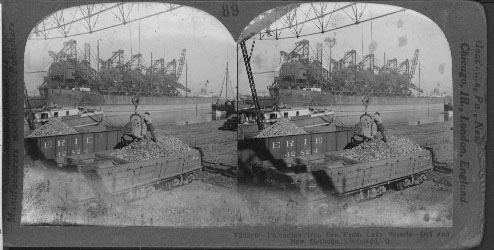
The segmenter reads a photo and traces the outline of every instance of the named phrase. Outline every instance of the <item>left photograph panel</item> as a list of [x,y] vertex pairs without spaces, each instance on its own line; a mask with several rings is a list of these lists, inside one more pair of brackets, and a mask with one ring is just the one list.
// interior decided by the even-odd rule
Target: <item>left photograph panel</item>
[[222,23],[207,13],[190,7],[164,3],[110,3],[78,6],[57,11],[46,17],[33,27],[26,44],[24,58],[24,108],[25,112],[24,133],[25,157],[21,225],[56,225],[211,227],[236,225],[239,220],[236,210],[237,133],[224,126],[228,117],[236,115],[236,43]]

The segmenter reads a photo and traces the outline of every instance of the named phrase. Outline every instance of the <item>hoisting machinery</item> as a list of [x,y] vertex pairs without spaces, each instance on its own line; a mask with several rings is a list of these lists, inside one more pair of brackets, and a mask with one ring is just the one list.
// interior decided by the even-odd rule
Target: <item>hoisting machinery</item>
[[257,93],[251,67],[250,62],[255,44],[255,39],[252,43],[250,54],[247,51],[245,40],[240,41],[240,45],[248,78],[253,102],[255,107],[256,113],[256,117],[255,119],[259,130],[263,130],[264,126],[263,122],[264,118],[259,104],[258,99]]
[[[415,90],[420,93],[423,91],[411,82],[413,78],[418,59],[418,49],[416,50],[412,60],[406,60],[398,65],[398,61],[396,58],[386,61],[383,67],[377,67],[375,64],[375,55],[371,53],[362,57],[361,61],[357,63],[357,55],[356,50],[346,51],[341,59],[337,60],[329,58],[331,63],[328,70],[322,67],[322,51],[318,46],[317,51],[317,55],[311,58],[308,53],[310,46],[308,40],[303,40],[295,44],[295,49],[288,53],[281,51],[280,54],[282,63],[278,69],[278,77],[275,77],[274,82],[270,89],[275,93],[278,88],[298,89],[310,87],[317,87],[330,92],[336,95],[356,95],[360,96],[364,95],[379,96],[408,96],[412,94],[411,90]],[[400,71],[405,73],[400,74]]]
[[[130,59],[125,58],[124,50],[120,49],[112,52],[111,56],[106,61],[91,55],[91,49],[89,44],[84,44],[84,48],[83,52],[78,54],[77,42],[73,39],[63,43],[63,48],[58,52],[49,51],[52,62],[48,71],[48,76],[44,78],[44,83],[39,87],[40,93],[45,94],[48,89],[68,88],[70,89],[83,87],[98,91],[103,94],[115,94],[132,95],[139,94],[144,96],[153,95],[174,96],[179,95],[178,89],[188,92],[192,91],[178,82],[182,74],[185,62],[186,50],[182,49],[179,61],[175,59],[165,67],[163,58],[155,61],[152,60],[149,67],[144,66],[142,62],[142,54],[135,54],[130,56]],[[91,59],[96,61],[98,65],[95,70],[91,66]]]

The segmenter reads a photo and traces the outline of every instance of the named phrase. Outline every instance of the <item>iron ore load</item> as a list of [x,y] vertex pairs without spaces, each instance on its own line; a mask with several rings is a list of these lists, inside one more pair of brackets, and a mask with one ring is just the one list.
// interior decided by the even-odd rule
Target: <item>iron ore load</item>
[[[145,197],[157,187],[162,187],[169,189],[188,184],[194,181],[196,173],[202,170],[202,156],[200,151],[185,144],[176,138],[166,138],[160,136],[156,143],[151,141],[143,141],[135,142],[121,149],[98,152],[91,154],[85,154],[67,157],[68,164],[76,167],[78,171],[85,175],[89,175],[100,180],[100,185],[104,186],[104,190],[109,194],[116,197],[120,197],[126,200],[132,200]],[[80,200],[81,203],[87,204],[98,198],[100,194],[96,193],[88,196]]]

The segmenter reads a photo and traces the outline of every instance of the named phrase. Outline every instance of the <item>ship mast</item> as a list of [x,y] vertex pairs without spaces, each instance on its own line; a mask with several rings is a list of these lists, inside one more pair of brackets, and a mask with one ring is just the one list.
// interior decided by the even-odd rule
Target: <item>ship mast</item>
[[187,86],[187,71],[188,69],[187,64],[187,60],[185,60],[185,97],[187,97],[189,93],[187,90],[188,89],[190,88]]
[[225,99],[228,100],[228,95],[227,97],[228,89],[228,79],[229,81],[228,77],[229,79],[228,75],[229,77],[228,68],[228,59],[227,61],[226,71],[225,82]]
[[[419,62],[419,73],[418,71],[419,75],[419,90],[421,89],[421,69],[420,60]],[[419,98],[421,94],[420,90],[419,93]]]

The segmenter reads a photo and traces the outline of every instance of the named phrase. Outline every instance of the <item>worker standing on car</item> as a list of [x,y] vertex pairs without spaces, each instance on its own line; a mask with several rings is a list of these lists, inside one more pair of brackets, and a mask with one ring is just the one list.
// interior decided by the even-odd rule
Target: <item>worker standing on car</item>
[[156,138],[154,133],[154,129],[150,115],[150,113],[149,112],[145,112],[144,121],[146,123],[147,129],[148,130],[150,131],[152,137],[150,138],[155,142],[156,142]]
[[385,132],[384,126],[381,119],[380,114],[379,112],[375,112],[374,117],[374,122],[376,123],[377,127],[377,132],[381,132],[382,138],[382,139],[386,144],[387,142],[387,138]]

